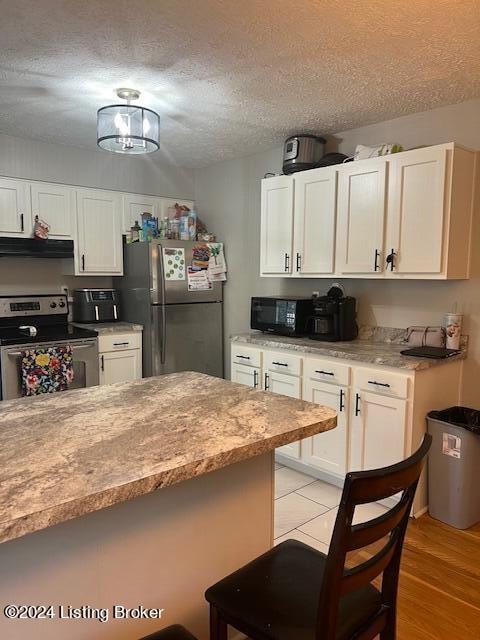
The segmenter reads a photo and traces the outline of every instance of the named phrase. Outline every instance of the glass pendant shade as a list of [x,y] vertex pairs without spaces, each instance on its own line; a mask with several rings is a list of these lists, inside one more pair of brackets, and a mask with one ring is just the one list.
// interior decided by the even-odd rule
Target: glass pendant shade
[[157,113],[144,107],[128,104],[117,104],[103,107],[97,111],[97,143],[100,148],[111,152],[127,154],[142,154],[149,153],[159,150],[160,119]]

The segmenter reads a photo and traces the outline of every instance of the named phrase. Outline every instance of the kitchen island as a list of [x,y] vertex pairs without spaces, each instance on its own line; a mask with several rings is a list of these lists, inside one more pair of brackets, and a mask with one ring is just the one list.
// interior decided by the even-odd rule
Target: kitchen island
[[[31,636],[53,640],[132,640],[174,622],[182,622],[202,638],[207,638],[207,610],[203,597],[205,587],[272,546],[273,533],[273,450],[278,446],[334,428],[336,421],[334,410],[290,398],[257,391],[216,378],[190,372],[1,403],[0,424],[0,596],[2,608],[8,605],[41,605],[47,607],[44,619],[0,619],[0,637],[18,640]],[[140,607],[149,608],[162,620],[133,617],[141,614]]]

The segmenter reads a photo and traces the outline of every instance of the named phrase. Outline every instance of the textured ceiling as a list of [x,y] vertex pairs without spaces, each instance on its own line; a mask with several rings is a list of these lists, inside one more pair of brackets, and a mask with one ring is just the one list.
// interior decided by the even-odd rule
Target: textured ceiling
[[441,105],[459,102],[480,95],[480,0],[342,0],[16,0],[0,0],[0,133],[95,148],[96,109],[114,100],[114,88],[128,85],[143,91],[141,102],[161,113],[162,152],[184,167],[200,166],[274,146],[291,133],[302,131],[331,133]]

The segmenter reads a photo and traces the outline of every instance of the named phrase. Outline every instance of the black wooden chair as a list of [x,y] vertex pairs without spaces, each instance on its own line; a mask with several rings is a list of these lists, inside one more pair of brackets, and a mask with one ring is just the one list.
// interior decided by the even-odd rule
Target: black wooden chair
[[167,627],[161,630],[140,639],[141,640],[197,640],[195,636],[189,632],[186,628],[181,625],[176,624]]
[[[254,640],[370,640],[380,634],[381,640],[393,640],[396,636],[396,605],[401,553],[405,534],[417,485],[431,442],[431,436],[426,435],[420,448],[410,458],[384,469],[347,473],[328,556],[298,541],[288,539],[209,588],[204,595],[210,604],[210,640],[227,640],[227,626],[230,625]],[[398,504],[377,518],[361,524],[352,525],[356,506],[377,501],[398,494],[402,495]],[[348,554],[360,559],[359,563],[350,567]],[[371,583],[382,574],[381,587],[377,588]],[[374,545],[373,555],[358,550]]]

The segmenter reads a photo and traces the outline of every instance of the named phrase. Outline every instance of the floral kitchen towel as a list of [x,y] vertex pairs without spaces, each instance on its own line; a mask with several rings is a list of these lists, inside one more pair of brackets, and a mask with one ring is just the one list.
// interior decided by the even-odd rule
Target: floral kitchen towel
[[22,396],[31,396],[67,390],[74,377],[72,348],[69,345],[64,347],[54,347],[39,349],[26,350],[22,351],[21,370]]

